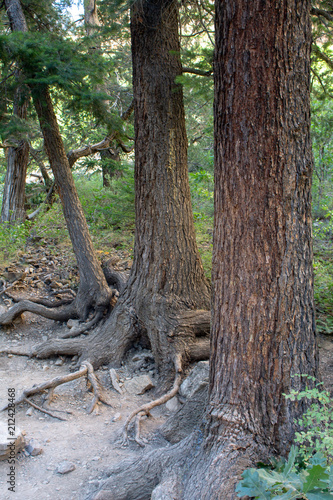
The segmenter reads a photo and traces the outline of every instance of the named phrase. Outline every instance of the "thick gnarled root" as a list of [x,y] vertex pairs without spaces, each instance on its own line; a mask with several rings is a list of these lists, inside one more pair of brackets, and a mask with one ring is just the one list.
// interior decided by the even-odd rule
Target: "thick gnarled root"
[[[79,370],[73,373],[60,377],[56,377],[39,385],[35,385],[31,388],[23,390],[22,394],[15,400],[15,405],[18,405],[22,403],[28,403],[36,409],[55,418],[62,420],[65,420],[52,412],[48,409],[39,406],[32,402],[30,398],[35,395],[43,393],[48,390],[50,391],[50,396],[47,400],[51,399],[54,389],[58,386],[85,376],[87,377],[92,386],[94,395],[93,400],[89,408],[88,412],[91,413],[99,401],[110,406],[111,405],[101,385],[94,372],[92,365],[88,361],[84,361]],[[0,410],[4,411],[8,408],[8,404]]]
[[176,354],[174,361],[175,373],[175,377],[173,385],[170,391],[165,394],[161,397],[142,406],[133,411],[127,418],[122,430],[122,442],[124,446],[128,443],[128,429],[130,424],[134,417],[136,417],[135,430],[135,441],[142,447],[144,446],[144,442],[140,438],[140,419],[145,415],[149,415],[152,409],[165,403],[175,396],[179,389],[181,382],[182,369],[181,356],[180,354]]
[[77,318],[77,314],[75,305],[74,301],[70,304],[64,307],[47,307],[41,304],[28,300],[23,300],[13,305],[8,311],[3,313],[0,317],[0,325],[9,325],[18,317],[25,312],[30,312],[44,317],[50,319],[57,321],[66,321],[71,318]]

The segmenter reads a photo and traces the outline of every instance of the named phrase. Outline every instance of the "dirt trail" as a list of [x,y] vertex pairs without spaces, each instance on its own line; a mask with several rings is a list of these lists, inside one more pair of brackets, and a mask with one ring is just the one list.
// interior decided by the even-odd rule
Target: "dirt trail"
[[[18,454],[16,462],[16,493],[8,491],[6,482],[9,469],[7,461],[0,461],[0,498],[18,500],[48,499],[57,500],[80,500],[86,498],[88,492],[95,487],[104,475],[104,471],[124,458],[139,456],[148,450],[169,444],[155,431],[170,414],[165,407],[157,408],[152,412],[153,418],[143,419],[142,426],[142,436],[147,439],[146,449],[142,449],[132,440],[127,448],[121,447],[119,440],[122,427],[128,414],[142,404],[154,399],[154,389],[141,396],[133,396],[124,391],[121,396],[112,387],[108,366],[96,372],[107,391],[112,407],[99,404],[92,414],[86,413],[93,396],[87,389],[86,379],[82,378],[58,387],[55,391],[55,398],[49,408],[73,412],[72,414],[56,413],[67,420],[61,421],[41,413],[26,404],[16,407],[16,426],[26,433],[26,441],[35,440],[42,446],[44,452],[34,457],[23,451]],[[7,401],[8,388],[14,387],[17,397],[23,389],[56,377],[68,374],[75,364],[70,358],[65,359],[61,366],[56,366],[64,358],[55,358],[48,360],[39,360],[18,356],[5,355],[0,357],[0,402],[2,407]],[[0,348],[4,348],[23,346],[28,349],[44,337],[50,338],[61,335],[66,327],[25,312],[24,323],[15,325],[12,329],[0,330]],[[142,352],[132,350],[128,357],[128,363],[116,371],[122,381],[141,374],[148,373],[145,368],[137,369],[131,359]],[[62,475],[56,472],[60,463],[66,460],[76,465],[74,471]],[[0,420],[7,422],[7,412],[1,412]],[[149,374],[154,381],[154,371],[150,365]],[[33,398],[41,404],[41,398]]]

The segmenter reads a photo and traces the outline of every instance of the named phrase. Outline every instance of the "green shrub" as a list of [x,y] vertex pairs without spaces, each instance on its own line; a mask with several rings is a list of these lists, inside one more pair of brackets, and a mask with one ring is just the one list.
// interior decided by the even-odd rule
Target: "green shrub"
[[[235,489],[239,497],[247,495],[258,500],[278,499],[283,500],[295,499],[314,500],[333,500],[333,403],[329,392],[322,388],[322,383],[317,383],[313,388],[300,391],[291,390],[291,394],[284,396],[291,401],[306,399],[313,401],[310,407],[297,422],[299,429],[295,434],[295,441],[301,448],[292,445],[288,460],[282,459],[278,461],[272,459],[270,466],[263,466],[256,469],[252,468],[245,471],[242,475],[242,479]],[[314,383],[316,379],[308,375],[298,375]]]

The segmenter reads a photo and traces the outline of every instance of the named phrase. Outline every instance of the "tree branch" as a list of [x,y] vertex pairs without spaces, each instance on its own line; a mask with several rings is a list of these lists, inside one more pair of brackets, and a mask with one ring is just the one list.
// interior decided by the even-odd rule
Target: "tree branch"
[[317,45],[313,44],[312,48],[312,52],[323,61],[332,69],[333,69],[333,62],[326,54],[321,51]]
[[313,7],[310,12],[311,12],[312,15],[319,17],[323,17],[328,20],[332,22],[333,22],[333,16],[328,12],[322,9],[315,8]]
[[184,67],[182,67],[182,73],[188,73],[197,75],[202,76],[208,77],[212,76],[213,72],[212,70],[206,71],[199,70],[194,68]]

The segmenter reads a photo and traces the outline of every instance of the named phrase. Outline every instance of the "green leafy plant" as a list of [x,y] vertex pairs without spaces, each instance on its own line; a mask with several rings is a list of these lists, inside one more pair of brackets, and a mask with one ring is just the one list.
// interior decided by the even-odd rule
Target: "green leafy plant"
[[287,500],[297,499],[310,500],[333,500],[333,466],[329,470],[325,457],[319,453],[310,458],[309,463],[305,469],[300,468],[297,464],[298,448],[294,446],[291,449],[287,460],[282,460],[275,464],[275,470],[269,470],[265,468],[256,469],[252,468],[245,471],[242,475],[242,479],[235,489],[239,497],[246,496],[252,497],[258,500],[268,500],[272,499]]
[[[312,389],[308,389],[301,391],[292,390],[291,393],[284,397],[292,401],[306,399],[313,401],[309,408],[297,422],[300,428],[295,434],[295,441],[300,447],[300,455],[305,463],[309,463],[314,450],[322,454],[330,465],[333,463],[333,404],[331,396],[329,392],[323,388],[323,382],[318,382]],[[302,375],[302,378],[306,377],[313,382],[317,379],[308,375]]]

